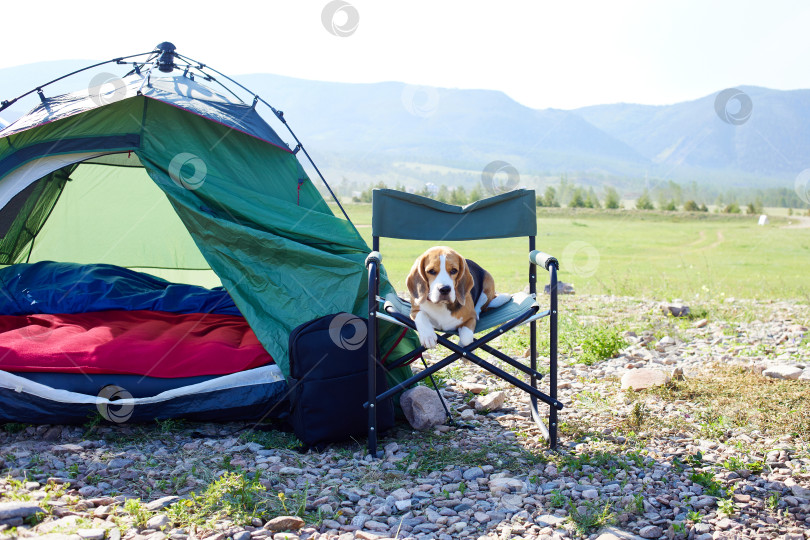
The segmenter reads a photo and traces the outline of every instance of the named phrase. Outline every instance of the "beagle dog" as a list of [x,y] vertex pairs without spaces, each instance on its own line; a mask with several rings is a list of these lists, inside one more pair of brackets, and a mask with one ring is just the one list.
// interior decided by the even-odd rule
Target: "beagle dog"
[[444,331],[458,331],[460,345],[467,346],[473,341],[475,327],[481,311],[501,306],[512,298],[509,294],[496,294],[493,277],[485,270],[471,260],[465,260],[459,253],[448,247],[440,246],[431,248],[416,259],[407,278],[406,283],[412,299],[410,316],[415,322],[421,345],[428,349],[435,347],[437,343],[436,329]]

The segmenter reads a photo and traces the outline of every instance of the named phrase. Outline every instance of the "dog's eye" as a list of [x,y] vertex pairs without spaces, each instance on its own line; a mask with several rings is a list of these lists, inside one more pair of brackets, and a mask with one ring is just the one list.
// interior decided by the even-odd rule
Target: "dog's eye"
[[451,276],[457,274],[458,272],[458,270],[456,269],[451,269],[449,273]]
[[431,275],[436,275],[438,271],[430,269],[432,270],[427,270],[427,273]]

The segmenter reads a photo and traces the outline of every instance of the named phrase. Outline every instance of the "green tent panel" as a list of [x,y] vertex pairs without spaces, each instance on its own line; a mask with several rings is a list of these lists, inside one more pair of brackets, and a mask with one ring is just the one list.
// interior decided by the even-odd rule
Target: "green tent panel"
[[[224,286],[284,375],[289,376],[288,335],[295,326],[326,314],[345,311],[366,317],[367,279],[364,260],[370,249],[350,222],[334,215],[289,148],[251,106],[233,102],[184,76],[144,79],[134,74],[113,94],[75,93],[49,99],[0,133],[0,265],[49,260],[85,263],[109,263],[145,271],[177,281]],[[385,328],[386,343],[394,343],[396,328]],[[395,372],[392,380],[400,380],[410,372],[406,367]]]

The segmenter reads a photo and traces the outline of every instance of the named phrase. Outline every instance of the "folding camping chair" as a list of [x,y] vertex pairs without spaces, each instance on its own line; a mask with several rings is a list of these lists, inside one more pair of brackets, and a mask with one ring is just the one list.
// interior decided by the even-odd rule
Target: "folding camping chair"
[[[536,220],[535,194],[533,190],[516,190],[478,201],[464,207],[445,204],[428,198],[388,189],[374,189],[372,201],[373,252],[365,259],[369,277],[369,314],[368,401],[369,425],[368,448],[371,455],[377,454],[376,403],[389,398],[461,358],[470,361],[528,394],[530,398],[532,417],[553,449],[557,444],[557,411],[564,407],[557,399],[557,281],[558,261],[548,254],[535,250]],[[482,313],[476,325],[476,334],[487,332],[464,348],[448,339],[456,332],[439,333],[438,340],[451,354],[408,379],[379,394],[376,387],[375,366],[380,363],[377,341],[377,326],[380,319],[415,330],[415,324],[410,318],[410,305],[395,294],[379,298],[379,277],[382,258],[379,243],[380,237],[441,242],[519,237],[529,237],[529,294],[516,294],[511,301],[502,306]],[[530,324],[530,361],[528,366],[489,345],[493,339],[524,324]],[[549,395],[539,391],[536,383],[544,376],[537,371],[537,320],[549,316]],[[539,265],[550,273],[550,299],[548,309],[541,311],[536,292],[536,269]],[[510,365],[529,377],[528,384],[480,357],[477,353],[479,349]],[[425,351],[425,347],[419,347],[383,366],[388,369],[411,363]],[[538,400],[549,406],[547,428],[538,408]]]

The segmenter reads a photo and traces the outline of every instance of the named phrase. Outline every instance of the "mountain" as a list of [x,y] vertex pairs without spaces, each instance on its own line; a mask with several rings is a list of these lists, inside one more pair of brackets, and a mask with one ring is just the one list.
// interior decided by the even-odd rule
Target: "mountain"
[[[685,167],[705,170],[737,172],[750,176],[781,178],[793,178],[810,164],[810,90],[781,91],[758,87],[741,86],[737,89],[750,99],[751,110],[750,117],[739,125],[723,122],[715,109],[716,94],[691,101],[667,106],[650,106],[626,104],[592,106],[575,110],[582,118],[633,148],[656,165],[656,169]],[[740,100],[732,100],[726,109],[733,114],[739,111]]]
[[[569,111],[552,109],[535,110],[520,104],[498,91],[416,87],[402,83],[347,84],[296,79],[270,74],[249,74],[234,78],[281,110],[318,165],[334,183],[344,178],[356,183],[379,182],[420,185],[427,181],[452,185],[478,182],[485,165],[498,159],[514,165],[528,185],[540,185],[563,173],[576,181],[599,184],[609,178],[617,182],[639,182],[645,177],[710,183],[714,185],[791,186],[796,174],[810,166],[810,90],[781,91],[755,87],[739,87],[754,107],[748,120],[736,126],[723,121],[715,109],[716,94],[673,105],[655,106],[629,104],[598,105]],[[37,85],[92,62],[68,61],[41,63],[0,70],[0,100],[11,98]],[[95,72],[79,75],[45,89],[47,96],[88,85]],[[0,120],[8,122],[25,112],[17,103],[0,114]],[[268,110],[258,107],[285,139],[291,140],[285,129]],[[122,75],[126,68],[109,64],[98,69]],[[26,101],[28,109],[36,102],[35,94]]]

